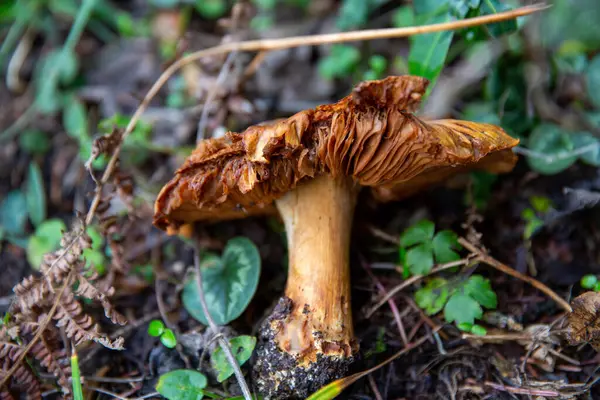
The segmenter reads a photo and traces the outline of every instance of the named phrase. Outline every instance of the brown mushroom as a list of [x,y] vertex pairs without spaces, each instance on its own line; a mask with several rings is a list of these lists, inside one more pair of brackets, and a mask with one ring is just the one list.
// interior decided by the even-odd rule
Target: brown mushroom
[[242,134],[228,133],[224,138],[203,141],[159,195],[155,207],[155,224],[162,229],[177,229],[181,224],[199,220],[213,221],[274,212],[273,201],[285,224],[288,239],[289,269],[285,296],[262,326],[254,371],[256,387],[266,398],[303,398],[330,381],[345,375],[358,349],[354,338],[350,302],[349,245],[354,206],[359,188],[365,186],[375,188],[377,197],[389,200],[410,194],[459,171],[474,167],[510,169],[516,160],[509,149],[519,143],[497,126],[453,120],[423,121],[413,114],[428,84],[426,79],[410,76],[400,76],[362,83],[348,96],[336,103],[301,112],[285,120],[268,125],[250,127]]

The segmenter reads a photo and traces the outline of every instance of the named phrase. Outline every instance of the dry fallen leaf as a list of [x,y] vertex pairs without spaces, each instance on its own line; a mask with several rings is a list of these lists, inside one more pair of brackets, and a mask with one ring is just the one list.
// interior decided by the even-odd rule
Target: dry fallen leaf
[[573,312],[568,315],[567,320],[566,338],[571,345],[578,345],[584,343],[590,343],[595,350],[600,350],[600,293],[589,291],[577,297],[572,302]]

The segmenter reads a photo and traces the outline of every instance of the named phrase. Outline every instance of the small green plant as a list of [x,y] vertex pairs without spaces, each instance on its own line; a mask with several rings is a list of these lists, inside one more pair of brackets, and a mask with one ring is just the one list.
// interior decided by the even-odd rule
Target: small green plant
[[580,281],[580,284],[582,288],[595,291],[600,293],[600,281],[599,281],[597,276],[595,275],[590,274],[583,276]]
[[523,238],[526,240],[530,240],[533,235],[538,229],[542,227],[544,223],[541,217],[548,212],[552,206],[552,202],[548,198],[540,196],[532,196],[530,199],[530,205],[532,206],[524,209],[521,214],[522,219],[526,222],[524,231],[523,232]]
[[159,337],[159,339],[164,346],[170,349],[176,347],[177,343],[176,337],[174,333],[171,329],[165,327],[164,323],[160,320],[152,320],[149,325],[147,331],[150,336],[155,337]]
[[199,400],[203,398],[205,394],[204,388],[208,385],[208,381],[205,375],[197,371],[193,370],[180,369],[178,370],[174,370],[160,376],[156,389],[161,395],[170,400]]
[[[240,316],[250,302],[257,288],[260,272],[261,261],[258,249],[250,240],[244,237],[230,239],[226,245],[221,257],[211,253],[205,254],[201,261],[201,271],[206,302],[212,318],[217,325],[225,325]],[[205,325],[209,325],[199,300],[199,295],[195,277],[193,277],[186,282],[182,295],[182,301],[187,311],[196,319]]]
[[400,263],[403,267],[403,273],[406,278],[409,274],[418,275],[426,274],[430,272],[435,263],[447,263],[461,259],[456,251],[462,248],[458,242],[458,238],[456,234],[449,230],[443,230],[435,233],[435,224],[428,220],[422,220],[407,228],[400,237],[399,258]]
[[445,279],[438,277],[430,279],[427,284],[415,293],[415,302],[429,315],[434,315],[443,310],[446,321],[450,323],[454,322],[459,329],[478,335],[485,335],[486,331],[482,326],[475,324],[475,320],[481,318],[483,314],[483,308],[492,309],[497,308],[497,297],[491,286],[490,281],[480,275],[473,275],[467,280],[457,285],[453,285]]
[[[257,341],[255,337],[251,336],[238,336],[229,340],[229,343],[237,362],[240,366],[249,360],[255,347]],[[213,368],[217,373],[217,382],[223,382],[235,373],[231,365],[227,359],[221,347],[217,347],[211,355],[211,364]]]

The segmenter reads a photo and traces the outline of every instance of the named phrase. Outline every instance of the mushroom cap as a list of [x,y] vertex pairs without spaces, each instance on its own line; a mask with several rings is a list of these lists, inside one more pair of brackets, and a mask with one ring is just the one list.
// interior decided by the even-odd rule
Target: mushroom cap
[[159,194],[155,204],[154,224],[161,229],[176,228],[181,224],[201,220],[213,221],[275,213],[273,202],[301,182],[322,174],[328,174],[334,177],[347,176],[360,185],[376,188],[375,195],[384,200],[402,197],[470,166],[498,167],[498,161],[510,170],[516,160],[510,149],[519,142],[494,125],[452,120],[425,121],[413,115],[429,83],[425,78],[411,76],[393,76],[382,80],[362,82],[349,95],[335,103],[300,112],[287,119],[270,124],[251,126],[242,133],[228,132],[224,137],[202,141]]

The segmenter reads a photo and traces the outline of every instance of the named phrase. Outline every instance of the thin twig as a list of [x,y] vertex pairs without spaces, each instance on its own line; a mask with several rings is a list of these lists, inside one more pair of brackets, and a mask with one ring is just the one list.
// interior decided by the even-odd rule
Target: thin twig
[[383,398],[378,388],[374,378],[373,378],[372,374],[369,374],[368,377],[369,384],[376,400],[383,400]]
[[[408,340],[402,319],[398,310],[397,306],[391,297],[387,302],[397,323],[400,336],[403,342],[404,346],[408,345]],[[361,264],[375,284],[378,288],[381,295],[386,296],[387,292],[385,288],[378,278],[373,273],[369,264],[365,261],[361,259]]]
[[218,88],[224,83],[230,69],[230,67],[237,55],[237,51],[232,51],[228,56],[223,64],[216,80],[213,86],[209,92],[205,100],[198,126],[197,135],[197,142],[199,142],[205,138],[205,132],[208,119],[208,115],[210,106],[214,99],[218,91]]
[[404,37],[420,34],[451,30],[455,30],[517,18],[547,9],[550,6],[543,4],[539,4],[517,8],[515,10],[456,21],[413,27],[379,29],[315,35],[300,36],[278,39],[266,39],[227,43],[192,53],[178,60],[167,68],[149,90],[130,120],[123,134],[121,143],[116,148],[104,172],[86,217],[86,222],[91,223],[100,202],[102,186],[107,182],[114,170],[120,153],[123,140],[132,132],[138,121],[154,97],[173,74],[186,64],[206,57],[229,53],[235,51],[263,51],[280,50],[289,48],[358,41]]
[[[220,346],[233,370],[239,385],[246,400],[252,400],[252,395],[243,375],[239,365],[233,354],[229,344],[229,340],[225,336],[221,334],[218,340]],[[205,316],[213,335],[218,335],[220,332],[218,327],[212,318],[208,309],[204,294],[199,255],[197,250],[194,255],[194,259],[196,278],[196,282],[200,303]]]
[[3,387],[15,372],[25,357],[41,337],[46,328],[51,321],[60,302],[62,296],[67,288],[70,284],[75,270],[73,268],[67,276],[62,286],[59,291],[52,307],[44,320],[39,326],[34,337],[27,345],[23,351],[19,355],[10,369],[3,377],[0,383],[0,388]]
[[129,400],[128,398],[121,396],[118,394],[107,390],[102,388],[90,386],[86,385],[86,388],[93,391],[113,397],[120,400]]
[[485,252],[474,245],[464,238],[460,237],[458,241],[463,246],[472,253],[477,255],[480,261],[506,274],[514,277],[528,283],[548,296],[552,299],[565,310],[570,313],[572,309],[568,302],[563,299],[551,289],[538,280],[523,274],[491,257]]
[[430,273],[423,275],[415,275],[407,279],[389,291],[387,293],[381,300],[376,303],[376,305],[366,312],[366,318],[368,318],[378,309],[390,299],[402,290],[408,287],[422,279],[428,276],[442,271],[451,268],[468,264],[470,260],[464,259],[459,260],[439,265],[431,269]]
[[560,396],[560,392],[549,390],[543,390],[506,386],[502,384],[498,384],[491,382],[484,382],[485,385],[492,388],[496,390],[519,394],[552,397],[556,397]]

